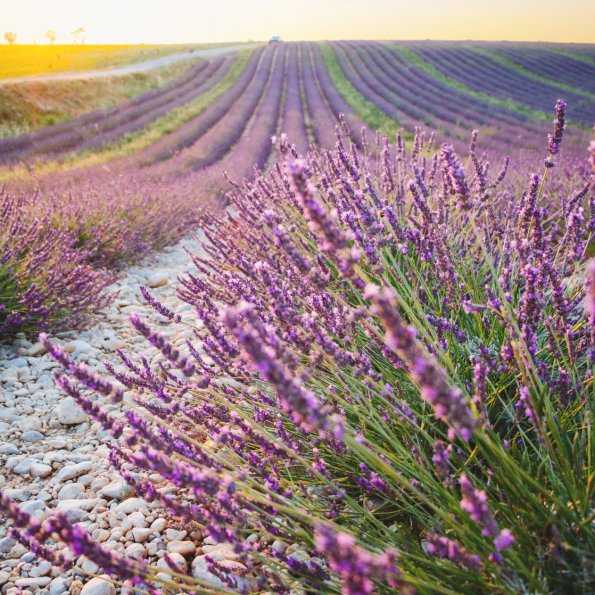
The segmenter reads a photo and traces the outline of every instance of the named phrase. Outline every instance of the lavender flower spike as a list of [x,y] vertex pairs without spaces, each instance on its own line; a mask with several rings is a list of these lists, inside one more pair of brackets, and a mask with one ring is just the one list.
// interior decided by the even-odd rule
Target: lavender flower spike
[[460,389],[449,385],[445,372],[432,357],[426,353],[415,339],[416,334],[413,328],[405,324],[397,310],[395,292],[387,287],[381,288],[373,284],[366,285],[365,297],[373,301],[372,312],[381,319],[385,332],[385,344],[407,363],[411,377],[420,385],[422,398],[431,404],[436,415],[450,426],[449,433],[450,440],[456,435],[468,441],[477,424],[477,418]]
[[558,99],[555,106],[556,118],[553,123],[554,124],[552,133],[548,135],[548,151],[550,155],[545,161],[545,166],[548,168],[554,167],[555,163],[552,157],[559,152],[561,143],[563,138],[564,131],[566,127],[565,114],[566,103],[562,100]]
[[459,481],[461,486],[462,498],[460,505],[462,510],[468,513],[474,521],[478,523],[482,528],[482,535],[486,537],[491,537],[497,551],[502,551],[511,547],[515,543],[515,538],[509,529],[498,530],[498,526],[487,504],[487,495],[485,491],[475,489],[471,481],[466,474],[462,474]]
[[427,537],[427,549],[428,553],[434,556],[451,560],[457,563],[473,572],[482,573],[483,566],[479,555],[469,553],[460,543],[442,536],[432,534]]
[[315,541],[317,550],[326,558],[330,567],[341,578],[341,592],[345,595],[366,595],[376,592],[374,581],[394,589],[401,593],[408,593],[413,592],[403,583],[401,573],[396,564],[397,554],[394,550],[389,550],[382,554],[373,554],[358,546],[354,537],[345,533],[337,532],[331,527],[320,525],[315,528]]
[[556,118],[554,121],[553,133],[548,135],[548,152],[552,155],[558,154],[563,136],[564,131],[566,127],[565,118],[565,112],[566,104],[562,99],[558,99],[555,106]]

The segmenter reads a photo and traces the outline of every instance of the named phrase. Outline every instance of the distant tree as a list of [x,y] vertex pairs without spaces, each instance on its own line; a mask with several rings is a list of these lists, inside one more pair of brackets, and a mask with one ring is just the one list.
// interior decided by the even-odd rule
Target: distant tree
[[79,27],[79,28],[73,31],[72,32],[73,40],[75,44],[79,43],[84,46],[84,38],[85,30],[83,27]]
[[46,38],[50,41],[51,44],[53,44],[57,36],[56,30],[48,29],[45,34]]
[[17,34],[9,31],[4,33],[4,37],[5,39],[10,45],[14,44],[17,38]]

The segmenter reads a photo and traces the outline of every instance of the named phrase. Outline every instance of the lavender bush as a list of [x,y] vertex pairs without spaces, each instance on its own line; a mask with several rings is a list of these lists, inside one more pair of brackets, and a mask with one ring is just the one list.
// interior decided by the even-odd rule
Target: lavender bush
[[[57,383],[118,439],[111,459],[140,496],[160,503],[185,524],[233,547],[241,564],[230,569],[207,557],[208,570],[231,591],[312,592],[358,594],[400,592],[588,592],[593,586],[592,476],[593,468],[592,412],[595,351],[595,267],[585,267],[595,216],[589,169],[582,163],[557,186],[554,153],[517,187],[478,153],[476,132],[465,160],[446,144],[435,151],[419,131],[410,149],[379,137],[373,146],[364,139],[362,153],[338,138],[336,150],[302,158],[281,138],[279,163],[267,173],[233,190],[227,216],[204,217],[207,257],[194,256],[197,272],[183,279],[178,294],[197,311],[196,338],[182,354],[135,314],[130,322],[164,358],[159,368],[152,370],[144,356],[122,355],[122,369],[111,368],[113,380],[98,378],[43,337],[53,357],[63,366]],[[49,536],[90,557],[116,577],[132,579],[151,592],[209,592],[209,584],[172,569],[168,581],[156,569],[103,550],[57,515],[39,525],[0,495],[0,508],[13,517],[19,539],[44,557]],[[115,419],[88,396],[88,389],[120,403],[129,392],[124,418]],[[559,102],[554,132],[557,160],[563,128],[564,105]],[[180,325],[180,319],[146,294],[160,314]],[[159,489],[165,480],[173,489]]]
[[51,223],[51,217],[29,218],[30,203],[24,198],[17,199],[0,190],[0,339],[19,331],[38,331],[60,324],[75,324],[83,317],[105,305],[111,297],[104,290],[114,280],[114,276],[106,270],[96,270],[89,264],[90,254],[88,250],[79,248],[77,235],[64,229],[58,229]]

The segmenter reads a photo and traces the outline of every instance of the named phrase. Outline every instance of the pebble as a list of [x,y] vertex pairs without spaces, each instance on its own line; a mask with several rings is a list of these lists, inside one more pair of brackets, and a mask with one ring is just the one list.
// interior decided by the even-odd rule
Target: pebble
[[99,494],[109,499],[126,500],[133,492],[132,487],[123,480],[119,479],[101,488]]
[[44,478],[52,473],[52,466],[41,463],[32,463],[30,469],[30,473],[33,477],[37,477]]
[[[170,562],[179,572],[183,573],[187,573],[188,569],[188,562],[181,554],[177,553],[169,553],[167,556]],[[170,570],[170,566],[164,557],[157,562],[156,566],[163,569]]]
[[143,508],[147,507],[148,503],[144,500],[140,498],[129,498],[118,504],[115,510],[117,512],[121,512],[125,514],[129,514]]
[[34,430],[30,431],[22,432],[21,436],[21,440],[32,443],[33,442],[37,442],[41,440],[43,440],[44,436],[41,432]]
[[38,577],[20,578],[15,581],[15,585],[20,588],[35,587],[44,587],[50,584],[52,578],[44,576],[42,577]]
[[207,556],[205,554],[197,557],[193,560],[191,569],[192,577],[201,580],[210,584],[217,588],[224,589],[225,585],[218,577],[208,570],[208,564],[206,560]]
[[147,281],[147,286],[150,288],[158,288],[166,285],[170,282],[167,273],[156,273],[150,277]]
[[56,410],[58,421],[64,425],[78,425],[88,420],[87,414],[80,408],[75,399],[71,397],[68,397],[62,401]]
[[60,470],[56,476],[56,481],[64,481],[75,478],[87,472],[92,470],[93,466],[91,462],[87,461],[83,461],[83,462],[71,465],[67,465]]
[[51,581],[50,585],[49,590],[50,595],[62,595],[68,593],[70,581],[63,577],[58,577]]
[[147,541],[154,531],[150,528],[136,527],[132,529],[133,539],[134,537],[135,542],[139,543],[143,543]]
[[181,554],[183,556],[189,555],[194,553],[196,549],[195,544],[191,541],[172,541],[167,544],[167,551],[169,552]]
[[96,577],[92,579],[85,585],[79,595],[116,595],[116,589],[113,584],[109,581],[109,577],[106,576],[105,578]]
[[58,494],[58,500],[68,500],[75,499],[84,492],[84,487],[77,483],[72,483],[70,484],[65,484],[60,490]]

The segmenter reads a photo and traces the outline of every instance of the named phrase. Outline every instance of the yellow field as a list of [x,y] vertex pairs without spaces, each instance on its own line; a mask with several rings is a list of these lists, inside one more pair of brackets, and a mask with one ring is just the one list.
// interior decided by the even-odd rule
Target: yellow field
[[63,72],[75,72],[119,66],[131,63],[149,60],[176,53],[180,53],[191,49],[198,50],[228,44],[193,44],[189,45],[15,45],[11,46],[5,45],[0,46],[0,79]]

